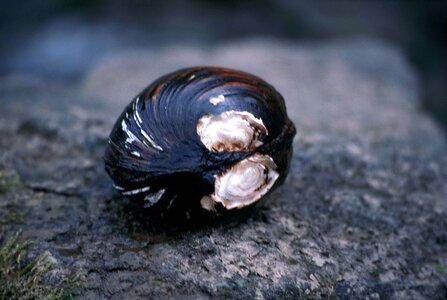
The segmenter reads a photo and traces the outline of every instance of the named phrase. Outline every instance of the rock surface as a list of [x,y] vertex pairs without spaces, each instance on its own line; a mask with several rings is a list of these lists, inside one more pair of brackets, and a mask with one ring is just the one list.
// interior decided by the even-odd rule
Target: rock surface
[[[252,40],[203,50],[181,46],[157,52],[141,50],[112,55],[98,63],[80,83],[69,86],[21,76],[0,79],[0,216],[20,212],[24,214],[23,224],[10,226],[9,230],[22,229],[24,239],[34,239],[33,254],[48,253],[56,264],[47,281],[69,274],[78,273],[84,293],[80,299],[108,298],[113,299],[165,298],[192,299],[230,298],[245,299],[319,298],[326,299],[388,298],[393,299],[435,299],[447,296],[447,148],[445,136],[419,108],[417,78],[398,50],[376,41],[362,40],[302,45],[290,44],[269,40]],[[269,197],[264,205],[243,221],[170,229],[155,229],[133,205],[114,191],[103,167],[102,156],[113,123],[130,99],[158,76],[178,68],[202,64],[232,67],[251,72],[272,83],[286,98],[289,115],[298,128],[292,167],[286,183]]]

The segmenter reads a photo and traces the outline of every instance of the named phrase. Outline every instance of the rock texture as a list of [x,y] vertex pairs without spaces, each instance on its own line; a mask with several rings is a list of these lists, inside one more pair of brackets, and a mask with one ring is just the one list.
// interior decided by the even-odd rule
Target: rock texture
[[[447,296],[447,148],[445,136],[419,108],[417,78],[398,50],[376,41],[364,40],[298,45],[269,40],[254,40],[218,46],[207,50],[184,47],[169,48],[159,52],[138,50],[112,55],[102,61],[79,83],[68,86],[25,76],[0,79],[0,216],[19,212],[24,215],[23,224],[9,226],[10,232],[21,227],[24,239],[34,239],[33,254],[48,253],[56,266],[46,280],[50,283],[61,276],[77,272],[84,293],[79,298],[137,299],[142,298],[213,299],[217,298],[260,299],[318,298],[325,299],[435,299]],[[130,99],[158,76],[178,68],[202,64],[227,66],[251,72],[272,83],[286,98],[289,115],[298,128],[292,167],[286,183],[269,197],[264,206],[240,221],[178,227],[156,227],[131,203],[115,192],[104,170],[102,156],[113,123]]]

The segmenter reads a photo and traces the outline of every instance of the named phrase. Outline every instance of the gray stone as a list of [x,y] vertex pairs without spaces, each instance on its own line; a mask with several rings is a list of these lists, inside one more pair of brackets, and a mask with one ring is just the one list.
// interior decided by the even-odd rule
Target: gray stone
[[[10,226],[23,228],[23,237],[35,240],[32,253],[49,253],[57,263],[52,275],[78,273],[85,293],[80,298],[138,299],[142,298],[207,299],[215,298],[260,299],[295,298],[363,298],[420,299],[445,297],[447,290],[447,150],[445,136],[419,107],[417,78],[399,51],[389,45],[370,40],[347,40],[329,43],[296,45],[272,40],[253,40],[202,50],[181,46],[151,53],[143,49],[112,55],[98,63],[80,84],[64,85],[26,77],[4,78],[0,80],[0,147],[1,215],[19,211],[25,215],[23,224]],[[271,82],[285,97],[289,113],[298,130],[290,175],[283,186],[272,194],[262,207],[241,221],[170,230],[155,230],[146,219],[132,209],[132,204],[115,192],[103,168],[102,155],[113,123],[129,100],[158,76],[179,68],[200,64],[227,66],[249,71]]]

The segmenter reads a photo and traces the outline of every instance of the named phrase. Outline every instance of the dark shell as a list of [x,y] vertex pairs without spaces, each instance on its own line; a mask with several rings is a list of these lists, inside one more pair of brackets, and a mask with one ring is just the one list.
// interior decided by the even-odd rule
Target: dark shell
[[[109,143],[104,156],[107,172],[113,180],[115,188],[125,195],[132,198],[143,199],[145,206],[164,211],[179,207],[183,210],[195,209],[215,211],[224,211],[251,205],[260,199],[237,200],[238,195],[231,195],[231,187],[236,186],[236,190],[253,189],[247,192],[247,197],[261,190],[263,192],[256,198],[262,198],[283,182],[287,175],[292,153],[292,141],[295,134],[295,127],[287,117],[285,104],[281,95],[270,85],[258,77],[239,71],[224,68],[210,67],[198,67],[180,70],[162,77],[150,85],[132,100],[118,119],[110,135]],[[220,194],[213,194],[219,177]],[[238,184],[237,179],[244,181],[247,177],[249,181]],[[264,179],[264,187],[256,181]],[[237,175],[231,173],[239,167]],[[238,128],[244,128],[243,132],[238,132]],[[227,200],[236,198],[236,202]]]

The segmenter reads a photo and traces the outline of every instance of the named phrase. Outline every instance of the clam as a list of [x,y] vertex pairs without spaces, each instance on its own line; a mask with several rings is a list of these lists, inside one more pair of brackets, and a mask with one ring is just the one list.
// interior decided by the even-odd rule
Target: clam
[[138,94],[123,111],[112,130],[104,157],[106,170],[114,182],[114,186],[122,195],[143,201],[145,207],[165,212],[176,207],[186,211],[196,209],[218,214],[253,206],[282,183],[287,175],[292,153],[292,143],[296,130],[287,115],[283,98],[272,86],[256,76],[241,71],[216,67],[195,67],[180,70],[161,77]]

